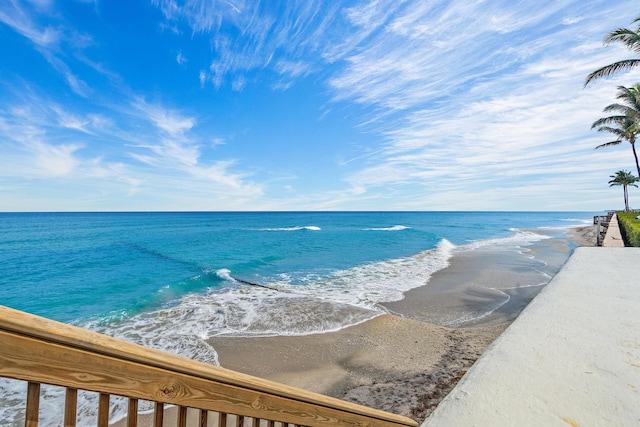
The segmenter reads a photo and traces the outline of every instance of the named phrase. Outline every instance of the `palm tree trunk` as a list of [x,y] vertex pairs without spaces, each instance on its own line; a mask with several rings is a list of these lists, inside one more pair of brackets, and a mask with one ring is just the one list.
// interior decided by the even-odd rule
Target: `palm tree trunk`
[[634,156],[637,169],[638,173],[638,177],[640,178],[640,164],[638,160],[638,156],[636,152],[635,145],[635,141],[630,141],[631,143],[632,148]]
[[628,200],[628,193],[627,186],[625,185],[623,185],[624,198],[625,206],[625,211],[627,212],[630,210]]

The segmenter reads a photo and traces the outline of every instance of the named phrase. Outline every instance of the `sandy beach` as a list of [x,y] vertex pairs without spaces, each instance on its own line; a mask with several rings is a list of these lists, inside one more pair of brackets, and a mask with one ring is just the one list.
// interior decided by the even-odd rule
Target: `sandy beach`
[[332,333],[295,337],[242,338],[219,338],[210,340],[219,352],[221,365],[227,368],[361,404],[409,416],[415,419],[423,419],[447,393],[473,362],[507,325],[462,329],[447,328],[393,315],[383,315],[370,321]]
[[[488,250],[466,252],[454,256],[448,267],[435,273],[427,285],[408,291],[403,300],[383,305],[390,312],[368,321],[335,332],[301,336],[251,337],[216,337],[208,340],[218,353],[220,366],[241,372],[409,417],[421,422],[429,415],[491,343],[503,332],[542,286],[515,286],[530,282],[532,269],[548,270],[550,276],[560,269],[570,249],[566,239],[550,240],[532,247],[529,251],[542,251],[547,263],[541,263],[521,254]],[[595,227],[579,227],[571,230],[569,234],[573,246],[594,246]],[[467,314],[466,321],[456,325],[442,325],[450,319],[460,319],[461,312]],[[492,306],[497,308],[487,315],[486,308]],[[166,416],[171,417],[174,411],[168,410]]]
[[579,246],[595,246],[596,240],[596,226],[587,226],[581,227],[572,228],[569,233],[570,238],[574,242]]
[[[434,274],[428,285],[408,291],[402,301],[384,304],[390,313],[337,332],[295,337],[270,337],[256,338],[222,337],[209,339],[218,352],[221,365],[227,368],[410,417],[420,422],[425,419],[483,352],[504,330],[541,288],[536,286],[514,289],[513,285],[522,282],[528,273],[524,261],[513,254],[489,252],[466,253],[452,258],[450,266]],[[480,319],[472,319],[456,328],[434,324],[433,320],[447,318],[446,313],[475,312],[474,308],[498,303],[508,294],[508,301],[491,314]],[[577,246],[594,246],[595,227],[580,227],[570,231],[570,238]],[[565,241],[550,242],[543,246],[547,251],[563,253],[570,250]],[[551,267],[553,275],[561,267],[561,263]]]

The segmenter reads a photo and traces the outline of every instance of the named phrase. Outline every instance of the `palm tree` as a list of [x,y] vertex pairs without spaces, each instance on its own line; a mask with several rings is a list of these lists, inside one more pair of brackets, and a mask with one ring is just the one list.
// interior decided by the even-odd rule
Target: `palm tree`
[[625,207],[625,211],[630,211],[628,197],[628,186],[633,186],[637,188],[638,186],[636,182],[640,181],[640,179],[631,174],[629,171],[619,170],[615,175],[611,175],[610,178],[612,178],[608,183],[612,186],[616,186],[620,185],[623,187]]
[[[605,45],[615,42],[620,43],[631,51],[640,55],[640,24],[637,30],[633,30],[625,28],[619,28],[614,30],[607,35],[604,40]],[[584,86],[586,87],[591,81],[600,78],[609,76],[618,72],[640,66],[640,58],[636,58],[619,61],[601,68],[593,72],[587,76]],[[640,16],[631,22],[633,23],[640,22]]]
[[617,112],[617,115],[601,118],[592,124],[592,129],[597,128],[598,131],[611,133],[617,137],[616,140],[603,144],[597,146],[596,149],[620,144],[624,140],[628,141],[631,145],[639,177],[640,175],[640,165],[635,147],[635,143],[640,133],[640,83],[630,89],[619,85],[617,98],[622,101],[612,104],[604,108],[603,112]]

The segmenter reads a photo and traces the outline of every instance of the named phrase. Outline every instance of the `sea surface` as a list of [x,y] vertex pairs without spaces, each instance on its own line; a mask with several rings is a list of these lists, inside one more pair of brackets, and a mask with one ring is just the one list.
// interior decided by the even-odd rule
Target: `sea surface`
[[[427,284],[433,273],[446,267],[455,254],[489,248],[524,254],[529,260],[544,252],[527,249],[548,239],[566,239],[566,232],[572,227],[590,224],[594,213],[579,212],[269,212],[186,213],[0,213],[0,304],[217,365],[217,355],[206,339],[219,335],[263,336],[268,335],[298,335],[337,330],[375,317],[387,311],[380,303],[401,300],[405,291]],[[574,248],[570,243],[564,256],[545,272],[546,260],[537,260],[535,283],[547,282]],[[14,383],[0,382],[0,400],[4,395],[5,403],[19,398]],[[0,403],[0,418],[20,420]],[[455,319],[443,319],[442,324],[456,325]],[[55,391],[48,400],[55,407]]]

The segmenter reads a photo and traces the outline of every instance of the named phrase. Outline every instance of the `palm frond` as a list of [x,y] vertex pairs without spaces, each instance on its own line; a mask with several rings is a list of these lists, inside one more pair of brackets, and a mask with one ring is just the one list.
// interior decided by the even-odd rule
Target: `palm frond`
[[594,149],[597,149],[606,147],[619,145],[622,141],[623,140],[615,140],[617,141],[613,141],[596,146]]
[[636,110],[626,105],[620,104],[612,104],[610,105],[609,105],[603,109],[603,112],[608,112],[615,111],[623,113],[627,116],[627,113],[631,111],[632,113]]
[[611,175],[610,178],[613,178],[608,182],[611,186],[618,185],[627,186],[631,185],[632,186],[637,187],[636,182],[640,181],[640,179],[632,174],[630,171],[621,170],[617,171],[615,175]]
[[593,72],[588,75],[584,84],[585,88],[592,80],[600,78],[607,77],[620,71],[626,70],[640,65],[640,59],[629,59],[627,60],[623,60],[603,67]]
[[612,31],[605,37],[604,41],[605,45],[607,45],[613,42],[619,42],[629,49],[635,51],[639,47],[640,41],[640,33],[626,28],[619,28]]
[[617,128],[608,126],[601,126],[601,127],[597,129],[597,131],[602,132],[607,132],[617,135],[624,133],[625,129],[621,128]]
[[[593,129],[597,127],[601,127],[605,125],[623,122],[626,118],[626,114],[625,116],[612,116],[601,118],[596,121],[592,124],[591,129]],[[609,127],[605,131],[609,132]]]

